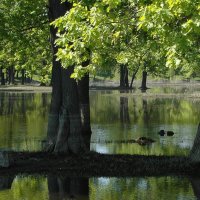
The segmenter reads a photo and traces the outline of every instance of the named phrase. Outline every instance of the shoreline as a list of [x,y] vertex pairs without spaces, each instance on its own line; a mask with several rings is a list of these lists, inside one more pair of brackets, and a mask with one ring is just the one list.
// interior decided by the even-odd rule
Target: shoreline
[[[113,91],[120,91],[120,94],[116,94],[118,95],[126,97],[133,96],[140,96],[146,98],[155,98],[153,97],[160,98],[178,98],[199,99],[200,97],[200,82],[195,82],[185,83],[184,81],[178,82],[153,81],[149,81],[147,84],[148,88],[146,92],[141,92],[140,88],[139,90],[137,86],[137,85],[132,89],[124,89],[119,87],[118,83],[114,82],[106,82],[99,81],[95,82],[91,82],[90,85],[90,91],[106,91],[104,90]],[[26,93],[51,93],[52,91],[52,87],[50,86],[41,86],[34,84],[32,84],[27,85],[10,85],[0,86],[0,92],[7,92]],[[176,93],[172,91],[167,93],[156,91],[150,92],[153,90],[159,88],[165,88],[163,87],[178,89],[184,88],[185,90],[186,91]],[[190,89],[194,91],[189,91]]]

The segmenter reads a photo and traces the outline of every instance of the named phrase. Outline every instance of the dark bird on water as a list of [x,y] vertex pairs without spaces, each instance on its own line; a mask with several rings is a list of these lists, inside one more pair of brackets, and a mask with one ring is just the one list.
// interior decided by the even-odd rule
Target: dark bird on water
[[167,131],[167,136],[173,136],[174,134],[174,132],[172,131]]
[[157,133],[161,136],[164,136],[166,134],[164,130],[161,130]]

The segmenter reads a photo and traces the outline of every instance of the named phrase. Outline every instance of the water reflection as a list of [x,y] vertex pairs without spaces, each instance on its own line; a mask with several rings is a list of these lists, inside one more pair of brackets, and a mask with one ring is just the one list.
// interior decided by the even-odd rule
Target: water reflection
[[21,150],[37,150],[40,148],[39,141],[46,137],[46,128],[50,98],[50,94],[19,93],[1,92],[0,95],[0,127],[0,148],[8,149]]
[[[199,115],[200,109],[198,100],[174,98],[163,98],[143,96],[136,96],[137,91],[128,92],[122,91],[90,91],[92,133],[91,149],[99,152],[108,153],[150,154],[175,155],[186,155],[191,147],[196,133],[196,127],[199,122]],[[42,142],[46,137],[46,132],[50,100],[51,94],[41,93],[21,93],[1,92],[0,95],[0,148],[19,150],[41,150]],[[149,147],[141,147],[136,144],[115,143],[114,141],[129,140],[135,139],[142,136],[149,137],[157,141]],[[162,129],[176,132],[173,137],[161,137],[156,133]],[[113,143],[106,144],[105,141],[113,141]],[[151,91],[153,95],[153,88],[147,92]]]
[[93,186],[90,196],[94,199],[99,197],[99,199],[133,199],[146,200],[144,199],[156,200],[160,199],[164,200],[173,199],[196,199],[192,188],[190,182],[187,178],[179,177],[172,178],[172,177],[147,178],[146,178],[141,177],[139,178],[126,178],[122,179],[112,178],[105,178],[91,179],[90,183],[95,185]]
[[124,125],[128,123],[130,123],[129,110],[128,102],[128,98],[126,97],[121,96],[120,99],[120,120],[122,125]]
[[[68,178],[63,176],[57,177],[52,175],[47,177],[41,176],[27,176],[19,175],[21,176],[16,176],[14,180],[11,179],[7,180],[8,184],[5,183],[6,186],[0,191],[0,199],[3,200],[8,200],[6,199],[15,200],[23,199],[34,200],[38,199],[45,200],[52,200],[75,199],[84,200],[88,199],[92,200],[99,199],[110,199],[115,200],[119,199],[122,200],[131,199],[144,200],[148,199],[152,200],[156,200],[163,199],[161,200],[176,199],[188,199],[192,200],[199,199],[200,195],[199,191],[199,179],[188,177],[190,178],[182,177],[147,177],[125,178],[103,178],[105,177],[97,178]],[[6,180],[1,177],[0,181],[1,180]]]
[[[107,94],[93,91],[91,94],[91,114],[93,133],[92,138],[92,142],[98,142],[98,144],[92,143],[91,146],[92,150],[104,153],[120,153],[141,154],[150,155],[148,154],[167,155],[187,155],[192,145],[196,133],[197,125],[199,122],[199,115],[200,109],[198,100],[194,101],[191,99],[179,99],[171,97],[165,98],[160,98],[156,95],[155,97],[141,96],[136,96],[129,93],[115,91],[111,94]],[[142,136],[149,137],[157,141],[153,145],[146,147],[140,147],[136,144],[124,144],[114,143],[105,144],[104,142],[112,140],[114,141],[129,140],[135,139]],[[162,137],[157,133],[162,129],[175,132],[174,136],[170,137],[166,136]]]
[[10,176],[0,176],[0,191],[8,189],[11,189],[11,186],[14,179],[14,177]]
[[72,178],[64,177],[48,176],[47,181],[48,179],[48,186],[49,196],[49,200],[54,200],[73,199],[89,199],[89,182],[88,178]]
[[[136,90],[132,93],[113,91],[90,91],[90,98],[91,106],[92,138],[91,149],[99,152],[108,153],[152,154],[173,155],[187,155],[192,145],[195,136],[200,113],[199,100],[186,99],[150,97],[135,95]],[[81,199],[150,199],[154,200],[159,199],[193,199],[200,198],[200,180],[195,178],[173,177],[162,177],[156,178],[150,177],[126,178],[90,178],[90,179],[59,177],[51,176],[46,177],[42,176],[24,176],[20,175],[15,177],[0,177],[0,200],[15,199],[27,199],[31,200],[38,199],[73,199],[72,198]],[[46,131],[50,98],[50,94],[14,93],[2,92],[0,95],[0,148],[19,150],[39,150],[41,147],[41,142],[46,136]],[[112,143],[106,144],[105,141],[128,140],[134,139],[141,136],[151,137],[157,141],[153,144],[148,146],[139,146],[138,144],[124,143]],[[176,134],[172,137],[162,137],[157,134],[160,129],[169,130],[173,130]],[[176,92],[189,92],[191,88],[182,89],[178,88],[165,88],[165,93]],[[160,89],[154,88],[145,93],[156,92]]]

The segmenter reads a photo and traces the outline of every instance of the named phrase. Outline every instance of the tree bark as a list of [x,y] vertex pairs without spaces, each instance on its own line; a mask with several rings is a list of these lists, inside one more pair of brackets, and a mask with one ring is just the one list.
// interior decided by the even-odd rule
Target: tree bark
[[128,74],[128,70],[127,65],[122,64],[121,66],[120,64],[120,87],[123,88],[129,88]]
[[59,124],[57,138],[55,147],[54,151],[57,152],[67,152],[69,151],[73,153],[78,153],[84,149],[83,143],[83,139],[81,133],[81,118],[80,113],[79,98],[78,93],[77,84],[75,80],[70,78],[71,74],[73,71],[73,67],[69,67],[66,69],[62,68],[61,70],[62,90],[62,101],[61,110],[59,118]]
[[[74,67],[69,67],[66,69],[62,68],[60,62],[56,61],[56,55],[58,48],[53,44],[55,43],[57,30],[52,26],[50,27],[51,37],[51,41],[53,53],[53,58],[52,81],[52,97],[49,116],[47,135],[48,137],[48,141],[46,150],[52,152],[68,152],[77,153],[81,152],[84,148],[84,144],[81,133],[81,121],[79,99],[77,85],[76,81],[70,78],[71,74],[73,73]],[[71,8],[71,4],[67,2],[61,4],[60,1],[54,0],[49,0],[49,16],[50,22],[62,16]]]
[[3,71],[3,70],[2,66],[0,69],[1,81],[1,85],[5,85],[5,75]]
[[86,74],[78,83],[78,88],[80,104],[81,113],[82,123],[82,134],[85,144],[87,148],[87,150],[90,150],[90,140],[92,132],[91,130],[90,119],[90,109],[89,92],[89,74]]
[[139,65],[134,73],[133,73],[130,85],[130,88],[132,88],[133,84],[133,82],[139,69]]
[[[48,144],[47,142],[46,150],[51,152],[54,151],[55,144],[56,144],[58,128],[59,124],[59,118],[62,102],[62,98],[61,77],[61,63],[57,61],[56,60],[57,47],[54,44],[54,43],[56,39],[56,34],[57,30],[52,26],[50,26],[50,28],[51,40],[50,40],[52,48],[53,56],[52,63],[53,67],[52,68],[52,93],[50,109],[48,121],[47,136]],[[64,5],[63,3],[61,6],[60,1],[53,0],[49,0],[49,7],[48,14],[50,22],[51,22],[60,17],[64,15],[67,9]],[[60,121],[64,121],[62,120],[60,119]]]
[[145,71],[143,71],[142,76],[142,81],[140,89],[142,90],[146,90],[147,88],[146,84],[147,80],[147,72]]
[[21,80],[22,85],[26,84],[25,83],[25,69],[22,69],[21,71],[22,75]]
[[9,84],[14,84],[14,68],[12,65],[10,68],[9,66],[8,73],[8,80]]

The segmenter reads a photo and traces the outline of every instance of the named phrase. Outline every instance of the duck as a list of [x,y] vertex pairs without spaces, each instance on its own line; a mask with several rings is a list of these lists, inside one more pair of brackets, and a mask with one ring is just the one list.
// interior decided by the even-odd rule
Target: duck
[[139,138],[134,141],[141,145],[145,145],[150,144],[156,141],[150,138],[144,137],[139,137]]
[[167,131],[167,136],[173,136],[174,134],[174,132],[172,131]]
[[166,134],[164,130],[161,130],[157,133],[161,136],[164,136]]

